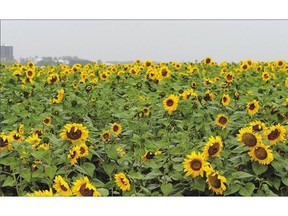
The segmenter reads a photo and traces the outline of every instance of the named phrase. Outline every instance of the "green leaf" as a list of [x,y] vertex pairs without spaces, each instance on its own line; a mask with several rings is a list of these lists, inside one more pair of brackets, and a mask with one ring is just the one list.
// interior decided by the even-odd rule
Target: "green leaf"
[[107,149],[105,151],[108,157],[115,160],[118,159],[118,154],[116,149],[112,147],[113,148]]
[[240,189],[239,194],[243,196],[250,196],[252,195],[255,188],[255,185],[252,183],[250,182],[248,183]]
[[109,194],[109,190],[108,190],[104,188],[98,188],[96,189],[100,192],[101,196],[108,196]]
[[128,174],[129,178],[134,179],[144,179],[145,178],[141,173],[133,171],[134,170],[130,170],[130,172]]
[[49,178],[52,179],[53,179],[57,170],[57,167],[55,166],[50,166],[46,168],[45,171]]
[[104,165],[103,163],[103,167],[104,171],[108,174],[107,175],[111,176],[111,175],[115,168],[115,163],[105,163]]
[[168,196],[172,190],[173,189],[173,185],[170,183],[166,184],[164,182],[161,186],[161,191],[162,191],[164,196]]
[[287,186],[288,186],[288,177],[282,177],[281,180],[283,183],[284,184]]
[[231,174],[232,178],[237,179],[243,179],[252,177],[254,176],[249,173],[241,171],[236,171],[238,172],[234,172]]
[[44,150],[37,150],[31,153],[31,154],[34,158],[38,160],[42,160],[48,155],[48,151]]
[[194,188],[195,189],[199,191],[204,192],[206,187],[206,183],[204,179],[203,178],[199,178],[197,179],[196,179],[193,186]]
[[32,173],[31,172],[30,170],[26,169],[25,170],[21,170],[20,177],[21,177],[28,182],[30,182]]
[[144,195],[151,195],[151,191],[148,189],[140,185],[141,190],[146,194]]
[[253,172],[257,175],[260,175],[266,172],[268,168],[268,166],[260,164],[257,162],[253,162],[252,164],[252,168]]
[[8,186],[12,187],[16,185],[16,183],[15,179],[10,176],[8,176],[2,185],[2,187],[4,187]]
[[84,162],[86,163],[83,163],[82,167],[86,172],[88,175],[88,176],[93,177],[94,172],[95,168],[95,165],[89,162]]
[[16,158],[8,157],[6,158],[1,159],[3,158],[0,159],[0,164],[7,166],[11,166],[12,169],[17,166],[18,162],[19,161],[14,159]]
[[224,195],[228,196],[226,195],[232,195],[239,191],[241,187],[241,185],[237,184],[233,184],[228,186],[226,192],[225,190]]

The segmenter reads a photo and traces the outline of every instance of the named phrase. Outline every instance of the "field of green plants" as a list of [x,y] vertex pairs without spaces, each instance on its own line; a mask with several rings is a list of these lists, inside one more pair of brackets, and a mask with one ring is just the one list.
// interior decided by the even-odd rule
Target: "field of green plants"
[[84,65],[78,64],[37,67],[32,61],[24,65],[17,63],[10,65],[0,64],[0,196],[7,196],[288,196],[288,64],[282,59],[268,62],[255,62],[249,59],[237,63],[231,62],[216,63],[210,56],[199,62],[158,62],[137,60],[133,63],[109,65],[93,63]]

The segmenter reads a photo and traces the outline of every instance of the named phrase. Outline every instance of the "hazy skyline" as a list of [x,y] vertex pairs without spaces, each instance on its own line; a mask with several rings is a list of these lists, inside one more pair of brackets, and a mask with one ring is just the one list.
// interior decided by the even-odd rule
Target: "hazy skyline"
[[127,61],[139,59],[143,60],[148,59],[155,61],[190,61],[201,60],[208,56],[212,56],[213,59],[218,62],[225,61],[232,61],[236,62],[250,58],[255,61],[259,60],[266,61],[281,59],[288,60],[288,20],[1,20],[1,43],[12,45],[14,46],[14,58],[22,57],[47,56],[59,57],[60,56],[74,56],[95,61],[99,59],[103,61]]

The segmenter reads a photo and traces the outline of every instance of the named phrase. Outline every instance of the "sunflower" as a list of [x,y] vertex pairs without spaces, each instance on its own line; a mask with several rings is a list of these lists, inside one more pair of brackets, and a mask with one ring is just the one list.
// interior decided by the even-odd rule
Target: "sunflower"
[[102,141],[107,141],[105,142],[109,141],[111,136],[109,131],[104,131],[101,135]]
[[72,192],[67,182],[59,175],[57,176],[55,176],[54,181],[53,187],[57,192],[60,196],[72,196]]
[[27,193],[27,196],[31,196],[42,197],[48,197],[53,196],[53,192],[51,187],[49,190],[43,190],[35,191],[32,193]]
[[200,175],[201,176],[203,176],[203,167],[204,167],[206,163],[204,159],[204,157],[201,153],[197,153],[193,152],[191,154],[186,156],[187,158],[183,161],[184,172],[187,172],[186,175],[187,176],[191,175],[194,179],[195,178]]
[[141,111],[142,111],[144,115],[148,117],[150,114],[150,109],[148,107],[144,107]]
[[42,123],[47,126],[50,126],[51,122],[51,118],[49,117],[48,117],[44,119]]
[[206,181],[208,184],[209,189],[216,193],[217,194],[222,195],[223,193],[226,189],[226,187],[224,183],[228,182],[227,181],[225,177],[219,174],[219,171],[214,170],[211,166],[207,166],[205,169],[206,175]]
[[34,68],[35,66],[33,62],[29,61],[30,62],[27,62],[26,66],[29,68]]
[[228,106],[230,103],[231,99],[229,95],[228,94],[224,94],[221,99],[221,104],[224,106]]
[[279,141],[283,141],[284,140],[284,136],[286,132],[286,131],[285,127],[280,124],[276,124],[278,125],[274,125],[270,127],[269,128],[269,129],[265,131],[264,136],[268,139],[270,144],[275,144]]
[[208,56],[209,57],[206,57],[203,61],[204,64],[208,65],[212,65],[213,62],[212,57]]
[[51,84],[58,83],[60,79],[58,74],[57,73],[53,73],[49,75],[47,79],[48,84]]
[[115,181],[115,182],[120,189],[125,192],[125,191],[129,191],[131,187],[130,184],[129,180],[125,175],[125,174],[121,172],[119,173],[118,173],[114,175]]
[[35,69],[28,69],[26,72],[26,77],[29,79],[33,79],[34,78],[36,74],[34,70]]
[[88,178],[88,177],[85,176],[84,178],[81,178],[77,180],[73,183],[72,191],[74,195],[79,196],[101,196],[100,192],[91,184]]
[[285,82],[285,86],[288,87],[288,77],[286,77]]
[[116,135],[119,135],[122,131],[122,127],[119,123],[115,122],[116,123],[113,123],[111,127],[111,131]]
[[146,161],[153,158],[157,155],[161,154],[163,152],[159,150],[158,150],[155,152],[150,151],[146,149],[145,150],[145,151],[144,155],[140,158],[144,161]]
[[229,121],[229,118],[227,117],[223,114],[219,114],[216,118],[215,120],[215,124],[223,128],[225,128],[227,125]]
[[160,79],[167,78],[169,78],[171,76],[171,72],[165,65],[163,68],[162,66],[159,70]]
[[285,65],[285,61],[281,59],[277,60],[276,63],[277,67],[281,68],[282,67]]
[[222,140],[220,136],[216,136],[216,137],[211,136],[208,141],[204,148],[203,152],[205,160],[206,159],[210,157],[219,157],[221,152],[223,148],[223,144]]
[[73,144],[73,142],[82,141],[86,141],[87,137],[88,139],[88,134],[89,132],[86,127],[82,124],[73,123],[71,124],[66,124],[63,129],[61,133],[60,132],[60,137],[65,140],[71,141]]
[[15,130],[14,130],[10,132],[8,136],[10,137],[8,139],[12,142],[20,142],[24,140],[25,139],[20,133]]
[[205,93],[204,97],[203,97],[205,101],[213,101],[215,98],[215,96],[211,90],[206,90]]
[[79,158],[81,153],[80,152],[80,148],[79,146],[75,146],[71,149],[70,150],[68,154],[68,158],[70,159],[70,164],[73,165],[77,163],[78,158]]
[[170,115],[171,115],[173,111],[177,110],[177,109],[179,98],[177,95],[171,94],[171,95],[163,100],[164,109],[167,110]]
[[181,99],[182,97],[185,101],[186,100],[190,99],[190,97],[194,99],[197,98],[197,95],[193,89],[187,89],[189,90],[185,90],[181,95]]
[[225,79],[227,83],[231,83],[233,81],[234,77],[235,76],[233,72],[230,72],[225,75]]
[[0,136],[0,152],[1,152],[5,150],[12,150],[13,147],[12,144],[9,143],[9,136],[6,135],[2,132]]
[[261,76],[262,80],[267,81],[270,79],[270,74],[267,72],[263,72]]
[[258,144],[252,148],[250,150],[248,153],[252,160],[256,161],[260,164],[267,165],[271,163],[273,161],[274,157],[272,150],[268,147],[262,143],[260,143]]
[[253,101],[247,102],[246,107],[248,114],[252,116],[253,115],[254,115],[258,112],[260,105],[259,107],[259,103],[258,101],[254,99]]
[[263,122],[259,121],[254,121],[249,124],[253,131],[258,132],[265,131],[267,128],[265,124]]
[[249,68],[249,66],[246,62],[242,64],[241,63],[241,68],[243,71]]
[[79,147],[80,152],[79,157],[84,157],[89,155],[89,150],[87,145],[86,145],[84,142],[80,144]]
[[39,145],[41,141],[41,140],[38,135],[39,134],[34,134],[30,135],[29,137],[27,137],[25,141],[30,143],[33,149],[37,148]]
[[238,135],[237,133],[238,141],[240,142],[244,145],[249,147],[253,147],[260,143],[262,139],[261,135],[257,134],[253,132],[251,127],[245,127],[247,128],[242,128],[240,129]]
[[121,157],[123,157],[126,153],[121,147],[117,147],[116,150],[120,156]]
[[106,81],[109,77],[108,73],[107,72],[103,72],[98,75],[100,75],[100,79],[104,81]]

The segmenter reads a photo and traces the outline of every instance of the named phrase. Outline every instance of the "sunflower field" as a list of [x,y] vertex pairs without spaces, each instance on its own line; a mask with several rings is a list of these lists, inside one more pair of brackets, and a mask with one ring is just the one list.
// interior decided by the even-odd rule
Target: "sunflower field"
[[228,62],[216,63],[210,56],[199,62],[159,62],[137,60],[133,63],[108,65],[104,63],[64,65],[37,67],[32,61],[25,64],[0,65],[0,99],[1,103],[0,116],[0,196],[7,196],[288,196],[288,64],[283,60],[265,62],[248,60],[237,62]]

